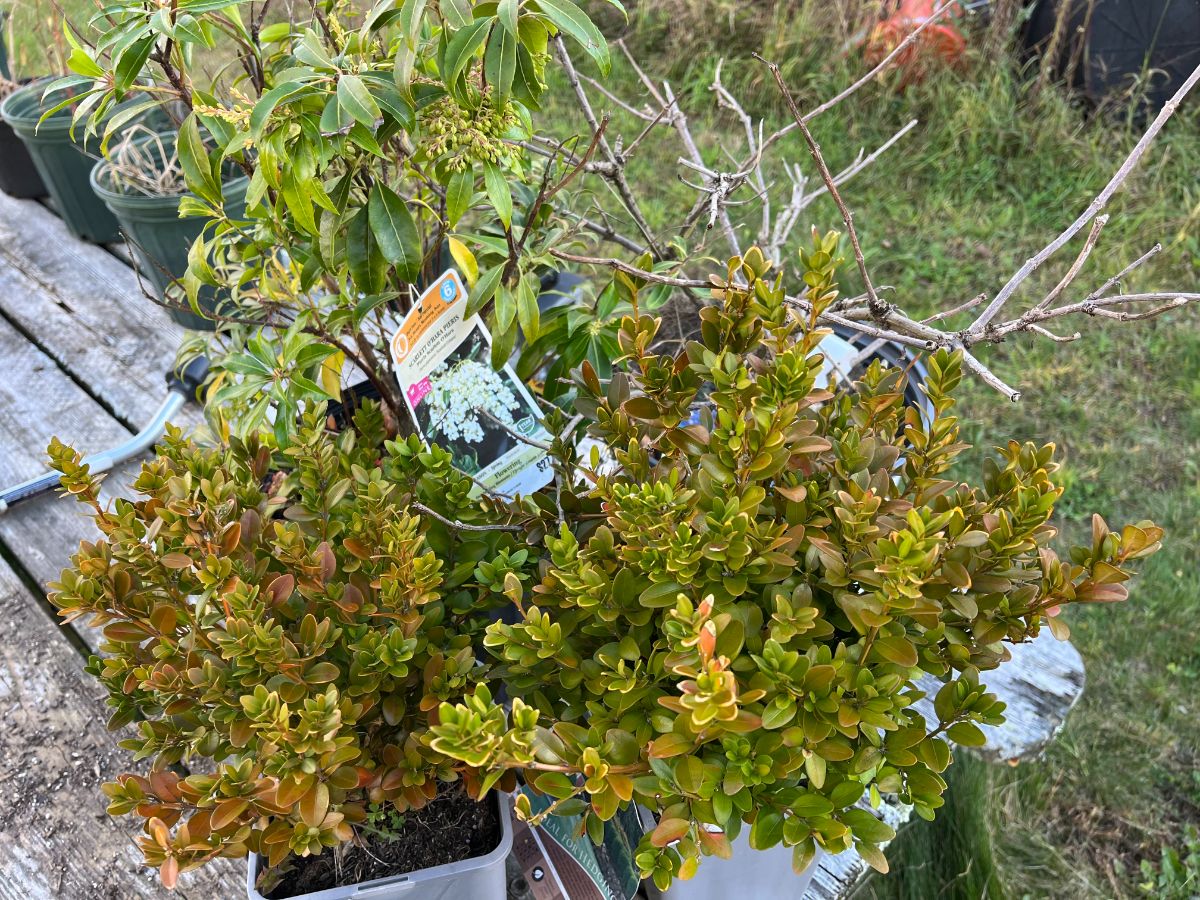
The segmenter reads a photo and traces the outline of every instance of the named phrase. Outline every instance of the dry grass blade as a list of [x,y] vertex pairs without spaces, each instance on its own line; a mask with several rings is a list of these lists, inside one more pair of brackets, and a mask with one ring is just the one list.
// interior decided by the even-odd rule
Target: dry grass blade
[[130,128],[108,154],[106,170],[110,188],[117,193],[155,197],[175,196],[187,192],[186,180],[174,144],[164,140],[164,136],[139,124]]

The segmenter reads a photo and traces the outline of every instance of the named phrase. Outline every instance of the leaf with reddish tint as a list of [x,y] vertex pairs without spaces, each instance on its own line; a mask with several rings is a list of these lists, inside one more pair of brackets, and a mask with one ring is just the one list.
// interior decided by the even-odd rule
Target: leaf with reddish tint
[[678,733],[670,733],[653,740],[649,747],[649,755],[654,758],[671,758],[691,751],[694,745],[694,740]]
[[295,577],[291,574],[284,574],[273,579],[267,587],[267,592],[273,605],[279,605],[287,601],[291,596],[294,590],[295,584]]
[[731,843],[723,832],[712,832],[703,827],[698,830],[699,842],[705,853],[724,859],[731,859],[733,854]]
[[313,781],[313,776],[305,775],[297,779],[293,777],[286,777],[281,780],[277,792],[277,800],[280,806],[291,809],[308,793]]
[[336,680],[341,672],[335,664],[326,661],[322,661],[314,664],[305,672],[304,679],[307,684],[325,684]]
[[193,564],[193,560],[186,554],[179,552],[172,552],[166,554],[160,558],[159,562],[164,566],[171,569],[180,570],[190,568]]
[[159,867],[159,875],[162,885],[169,890],[176,887],[180,870],[178,860],[173,856],[168,856]]
[[133,622],[119,621],[105,626],[103,630],[105,637],[113,641],[138,643],[144,641],[150,636],[141,625]]
[[233,822],[249,807],[249,801],[244,798],[229,798],[217,804],[213,812],[210,823],[213,831],[220,831]]
[[165,823],[157,817],[153,817],[148,820],[146,824],[146,830],[155,843],[164,849],[170,848],[171,844],[170,833]]
[[690,824],[687,820],[680,818],[663,818],[651,833],[650,840],[653,846],[662,848],[682,838],[689,832]]

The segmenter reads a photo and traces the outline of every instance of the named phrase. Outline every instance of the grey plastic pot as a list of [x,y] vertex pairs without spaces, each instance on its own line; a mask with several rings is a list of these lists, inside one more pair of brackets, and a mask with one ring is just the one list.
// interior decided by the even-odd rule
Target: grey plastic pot
[[[486,855],[418,871],[296,896],[289,900],[349,900],[354,897],[363,900],[491,900],[506,900],[507,890],[506,860],[512,848],[513,838],[510,807],[507,798],[492,791],[489,802],[497,803],[501,828],[501,837],[498,846]],[[266,900],[254,889],[260,861],[255,853],[248,857],[247,894],[250,900]]]
[[[139,271],[153,284],[162,300],[169,285],[186,272],[190,247],[205,225],[206,219],[194,217],[179,218],[179,207],[182,194],[151,196],[114,190],[111,163],[102,159],[92,169],[90,179],[91,188],[115,217],[122,231],[127,236]],[[248,180],[247,176],[228,173],[231,177],[223,184],[223,195],[230,214],[236,218],[243,214]],[[213,321],[191,313],[170,309],[169,313],[182,327],[199,330],[213,330]],[[197,299],[202,310],[213,311],[216,300],[215,289],[203,286]],[[173,152],[176,136],[172,133],[157,135],[167,153]],[[138,145],[148,143],[155,138],[149,135],[137,140]]]
[[[91,189],[89,181],[93,160],[88,154],[88,146],[75,141],[71,135],[72,116],[68,107],[40,123],[41,115],[54,104],[43,103],[42,95],[50,79],[38,79],[16,90],[6,98],[0,108],[0,115],[25,145],[58,212],[73,233],[85,240],[100,243],[114,242],[118,236],[118,222]],[[88,143],[98,145],[98,138]]]

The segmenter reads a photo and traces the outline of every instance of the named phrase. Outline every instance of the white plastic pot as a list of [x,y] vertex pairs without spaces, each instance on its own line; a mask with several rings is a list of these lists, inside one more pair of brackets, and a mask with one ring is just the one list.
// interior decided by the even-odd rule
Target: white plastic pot
[[[507,798],[493,792],[491,802],[498,804],[501,833],[499,845],[488,854],[431,868],[295,896],[288,900],[348,900],[355,897],[364,900],[484,900],[506,900],[507,883],[506,860],[511,850],[513,839],[511,812]],[[254,887],[259,869],[259,857],[253,853],[248,857],[247,878],[247,893],[249,900],[265,900]]]
[[732,900],[736,898],[752,898],[756,900],[800,900],[805,897],[823,855],[820,849],[802,874],[796,874],[792,868],[792,848],[779,845],[767,850],[753,850],[749,844],[750,827],[746,826],[731,843],[733,855],[727,860],[708,855],[702,859],[695,875],[687,881],[676,880],[668,890],[660,895],[663,900]]

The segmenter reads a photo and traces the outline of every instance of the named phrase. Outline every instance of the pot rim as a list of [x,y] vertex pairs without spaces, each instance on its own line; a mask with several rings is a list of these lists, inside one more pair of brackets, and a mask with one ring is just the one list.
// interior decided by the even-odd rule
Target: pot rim
[[22,137],[45,140],[59,138],[72,130],[72,116],[68,108],[61,109],[43,122],[41,118],[46,110],[42,102],[41,91],[56,78],[52,74],[26,80],[0,103],[0,116]]
[[[116,206],[133,211],[177,211],[179,203],[184,197],[196,197],[194,193],[186,189],[181,193],[152,195],[126,193],[115,191],[104,181],[112,166],[110,160],[102,158],[92,167],[89,179],[94,192],[110,207]],[[222,182],[223,195],[232,192],[225,200],[236,200],[245,194],[249,184],[249,177],[241,173]],[[178,133],[171,131],[162,131],[140,137],[133,143],[138,144],[147,143],[156,137],[162,140],[164,144],[174,144]]]

